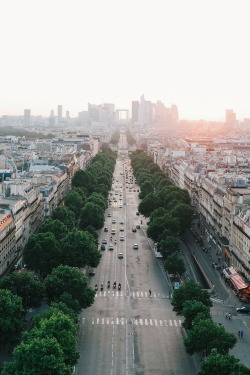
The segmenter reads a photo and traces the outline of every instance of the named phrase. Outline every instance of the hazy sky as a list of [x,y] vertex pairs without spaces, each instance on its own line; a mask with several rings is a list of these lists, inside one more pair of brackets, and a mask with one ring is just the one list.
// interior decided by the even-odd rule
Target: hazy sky
[[24,108],[30,108],[34,115],[48,115],[51,108],[57,110],[57,104],[62,104],[64,111],[69,110],[72,117],[77,115],[79,111],[87,109],[87,102],[98,104],[105,102],[114,102],[117,108],[131,108],[131,100],[138,100],[142,94],[150,101],[162,100],[167,107],[174,103],[178,106],[180,118],[216,120],[224,119],[225,108],[233,108],[239,119],[250,116],[250,63],[249,28],[250,0],[73,0],[1,0],[0,5],[1,20],[0,25],[0,114],[22,114]]

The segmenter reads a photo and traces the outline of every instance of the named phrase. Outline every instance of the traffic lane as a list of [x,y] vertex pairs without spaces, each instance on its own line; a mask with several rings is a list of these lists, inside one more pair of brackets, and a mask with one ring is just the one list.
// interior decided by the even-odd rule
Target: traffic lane
[[76,373],[80,375],[84,374],[88,375],[97,374],[95,375],[111,374],[112,364],[112,344],[113,334],[109,327],[105,325],[93,325],[91,320],[89,320],[83,317],[84,320],[81,321],[79,335],[78,345],[78,349],[80,353],[80,357],[76,369]]
[[195,373],[194,365],[191,357],[186,354],[183,342],[183,335],[181,327],[175,326],[161,326],[153,327],[149,325],[147,326],[141,326],[139,325],[135,327],[134,334],[135,372],[139,374],[150,375],[154,373],[186,375],[190,375]]
[[210,255],[208,253],[204,253],[193,237],[190,232],[185,235],[187,245],[189,245],[188,250],[189,252],[191,248],[200,263],[204,269],[208,277],[212,284],[216,286],[216,291],[220,299],[227,299],[230,293],[230,290],[226,287],[222,281],[220,274],[222,271],[219,272],[212,268],[211,264],[212,264]]

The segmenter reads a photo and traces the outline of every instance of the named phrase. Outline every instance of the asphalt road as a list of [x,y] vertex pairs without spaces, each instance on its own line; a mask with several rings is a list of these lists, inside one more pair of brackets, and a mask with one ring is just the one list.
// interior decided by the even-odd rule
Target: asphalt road
[[[76,370],[76,374],[93,375],[154,375],[192,375],[196,372],[192,358],[185,353],[180,317],[176,316],[172,309],[169,297],[169,287],[156,259],[151,250],[143,229],[138,229],[136,233],[132,232],[132,228],[141,222],[142,218],[136,215],[139,200],[137,190],[138,186],[133,182],[133,188],[129,190],[129,184],[125,184],[124,165],[124,160],[128,160],[118,156],[114,174],[112,203],[107,210],[105,225],[108,229],[108,233],[100,231],[100,245],[104,238],[107,239],[107,245],[95,275],[90,278],[90,284],[93,288],[97,282],[98,286],[94,305],[82,312],[79,333],[79,344],[80,358]],[[116,244],[113,251],[108,250],[111,229],[115,229],[117,233],[113,236],[112,243],[116,240]],[[113,289],[113,281],[121,284],[121,290]],[[124,259],[118,259],[118,253],[123,253]],[[138,250],[132,249],[135,242],[139,246]],[[120,242],[120,235],[125,235],[125,240]],[[100,291],[100,284],[104,283],[104,290]],[[111,288],[107,288],[108,279],[111,283]],[[124,227],[124,232],[120,232],[120,227]],[[124,148],[124,137],[121,144]],[[112,225],[112,219],[117,220]],[[151,288],[152,295],[148,296]],[[107,217],[110,212],[112,217]],[[131,168],[128,163],[127,169]],[[113,201],[115,196],[117,202]],[[118,195],[114,195],[117,190]],[[124,224],[119,223],[124,220]]]

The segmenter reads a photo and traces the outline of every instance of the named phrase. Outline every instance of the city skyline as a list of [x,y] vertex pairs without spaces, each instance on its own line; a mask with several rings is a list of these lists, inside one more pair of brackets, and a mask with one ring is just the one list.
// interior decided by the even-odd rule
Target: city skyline
[[179,0],[172,2],[167,0],[145,1],[94,0],[88,3],[76,0],[72,2],[55,0],[51,3],[47,0],[39,3],[28,0],[14,1],[1,4],[3,19],[0,27],[1,35],[5,35],[2,44],[0,103],[0,115],[23,115],[23,108],[30,108],[32,115],[49,116],[50,110],[56,111],[59,103],[75,118],[80,111],[87,110],[87,104],[114,103],[117,109],[124,108],[131,110],[131,102],[138,99],[144,94],[146,99],[155,102],[160,99],[168,108],[173,104],[178,107],[180,119],[197,120],[198,119],[224,121],[226,109],[233,109],[239,120],[250,117],[250,97],[249,90],[250,82],[249,67],[250,57],[247,52],[248,20],[248,1],[219,1]]

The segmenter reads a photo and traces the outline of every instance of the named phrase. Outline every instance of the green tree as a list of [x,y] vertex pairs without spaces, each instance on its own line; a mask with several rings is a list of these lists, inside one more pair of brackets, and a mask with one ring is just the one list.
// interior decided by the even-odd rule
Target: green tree
[[169,256],[168,256],[165,262],[164,266],[165,270],[167,270],[168,273],[176,275],[179,274],[180,276],[185,273],[186,270],[184,262],[177,252],[176,252]]
[[87,202],[89,202],[99,206],[104,210],[107,208],[107,202],[103,195],[101,194],[99,194],[95,192],[94,192],[88,197]]
[[147,233],[149,237],[153,239],[156,243],[157,242],[161,239],[162,234],[166,228],[168,231],[169,235],[173,234],[177,235],[180,231],[180,225],[179,221],[175,218],[172,217],[168,214],[163,215],[165,216],[158,217],[151,219],[147,229]]
[[145,180],[141,185],[140,188],[141,188],[141,192],[140,192],[139,196],[142,200],[144,198],[149,194],[154,192],[154,187],[153,183],[149,180]]
[[49,274],[54,267],[58,266],[61,262],[61,252],[59,244],[52,233],[48,232],[49,233],[41,233],[35,234],[30,236],[24,249],[24,261],[27,265],[28,269],[38,272],[43,275]]
[[138,209],[141,214],[147,217],[149,217],[154,210],[160,207],[161,202],[160,201],[157,196],[153,193],[151,193],[147,195],[146,196],[140,203]]
[[73,267],[85,267],[87,264],[95,268],[98,264],[101,256],[96,244],[95,240],[91,234],[87,232],[79,231],[74,231],[68,233],[61,242],[62,262],[60,263]]
[[74,229],[76,224],[76,221],[74,213],[67,208],[62,206],[58,206],[55,210],[53,210],[51,217],[51,219],[55,220],[57,219],[60,221],[70,230]]
[[81,195],[76,191],[72,190],[74,191],[69,192],[65,198],[64,199],[64,203],[67,208],[74,213],[75,217],[78,218],[79,218],[81,208],[83,207],[85,203],[85,199],[83,199]]
[[159,249],[163,256],[165,258],[170,255],[171,255],[176,252],[179,251],[179,239],[176,237],[167,233],[169,232],[165,230],[163,233],[162,240],[160,240],[159,245]]
[[77,188],[84,188],[88,191],[91,185],[91,179],[89,174],[88,171],[78,170],[74,175],[72,179],[72,187]]
[[39,228],[38,233],[47,233],[49,232],[53,234],[55,238],[59,241],[60,240],[68,233],[68,229],[66,225],[64,225],[61,221],[57,219],[53,220],[51,219],[47,219],[44,223],[43,222]]
[[64,357],[64,363],[68,366],[74,366],[77,362],[79,355],[76,345],[76,340],[77,326],[71,318],[67,315],[60,311],[54,311],[52,315],[49,318],[40,320],[38,325],[34,326],[30,331],[24,334],[24,341],[28,343],[32,341],[33,339],[38,338],[42,339],[47,337],[56,339],[60,346],[63,351]]
[[69,316],[70,319],[76,324],[78,324],[78,318],[77,313],[66,305],[65,303],[61,302],[55,302],[50,305],[50,307],[43,312],[34,316],[30,324],[30,329],[34,328],[35,327],[39,327],[40,325],[41,320],[48,319],[53,315],[59,313],[57,312],[61,312],[65,315]]
[[194,322],[198,315],[202,313],[203,315],[203,319],[209,319],[210,317],[210,309],[209,307],[204,305],[202,302],[193,300],[188,300],[184,302],[183,307],[182,313],[185,318],[184,322],[182,324],[184,328],[188,330],[192,328],[193,328]]
[[189,280],[183,285],[178,289],[174,291],[173,298],[171,303],[173,307],[173,309],[176,313],[178,315],[182,315],[183,311],[184,302],[187,300],[193,300],[202,302],[205,306],[211,307],[212,305],[209,294],[206,290],[202,289],[202,287],[194,281],[193,280]]
[[236,338],[234,334],[227,332],[223,326],[218,326],[210,318],[205,320],[201,320],[195,324],[193,328],[187,332],[187,336],[184,340],[185,349],[188,354],[192,355],[196,352],[204,352],[206,356],[210,354],[213,348],[217,349],[220,354],[228,354],[229,349],[232,349],[236,343]]
[[14,349],[14,361],[9,363],[4,363],[4,368],[2,374],[11,375],[72,375],[72,367],[66,366],[64,362],[64,354],[62,349],[59,344],[55,338],[46,337],[44,338],[36,338],[31,341],[27,343],[22,342],[19,346]]
[[35,275],[27,271],[16,271],[0,279],[0,289],[5,289],[9,290],[14,294],[22,298],[22,304],[24,309],[27,310],[30,308],[36,308],[40,306],[43,298],[45,289],[43,283],[41,283]]
[[216,349],[212,349],[211,353],[203,362],[202,360],[200,371],[197,373],[200,375],[212,375],[210,374],[217,375],[250,375],[250,369],[238,362],[240,361],[232,355],[226,354],[220,354]]
[[104,212],[102,208],[94,203],[89,202],[87,203],[86,203],[85,207],[81,209],[81,213],[79,223],[79,228],[83,230],[87,228],[90,224],[93,228],[100,229],[103,227],[104,223]]
[[60,266],[52,270],[51,276],[50,274],[45,280],[45,285],[47,293],[48,301],[50,303],[55,302],[66,301],[59,298],[65,293],[68,293],[75,300],[79,303],[80,310],[77,312],[80,312],[82,308],[86,308],[93,304],[94,301],[95,291],[89,287],[86,279],[80,270],[66,266]]
[[24,312],[21,298],[15,295],[9,290],[4,290],[0,289],[0,344],[5,344],[10,343],[16,340],[20,334],[23,328],[23,322]]
[[179,204],[172,208],[171,212],[172,216],[177,218],[180,222],[181,230],[183,232],[191,226],[191,224],[193,217],[193,212],[194,212],[190,205],[188,205],[184,203],[179,203]]

